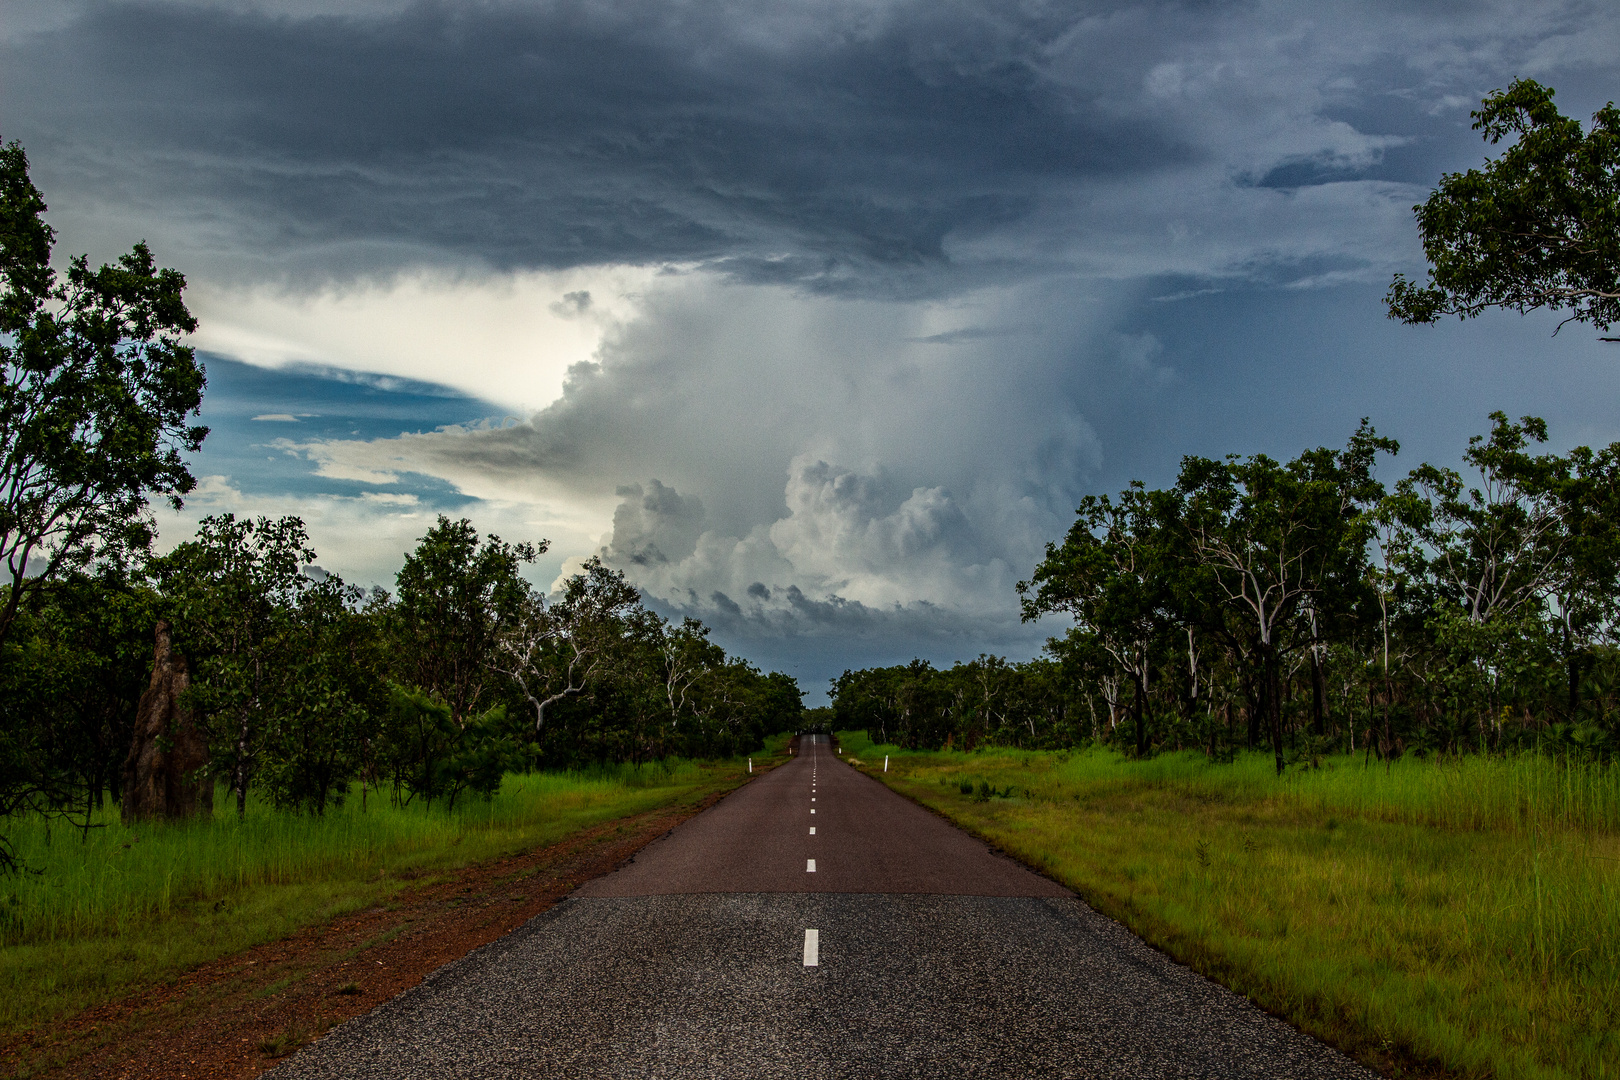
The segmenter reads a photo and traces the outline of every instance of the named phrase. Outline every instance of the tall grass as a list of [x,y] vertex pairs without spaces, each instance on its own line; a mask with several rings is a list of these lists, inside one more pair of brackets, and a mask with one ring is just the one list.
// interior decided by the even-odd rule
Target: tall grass
[[[1069,753],[1031,752],[1000,748],[965,753],[944,751],[925,755],[933,762],[953,762],[963,769],[1001,770],[1025,760],[1041,760],[1044,784],[1066,790],[1072,785],[1136,787],[1148,784],[1181,791],[1251,799],[1283,798],[1323,812],[1349,813],[1388,821],[1467,830],[1503,829],[1524,833],[1568,830],[1606,834],[1620,834],[1620,770],[1601,763],[1528,752],[1504,756],[1474,755],[1422,759],[1410,756],[1385,764],[1352,755],[1324,758],[1315,766],[1290,769],[1279,779],[1270,755],[1247,754],[1230,763],[1216,763],[1197,751],[1167,753],[1141,762],[1125,758],[1111,750],[1094,748]],[[908,753],[892,746],[875,746],[861,733],[845,733],[844,746],[856,754],[876,759]],[[1030,797],[1046,797],[1041,780],[1024,785]]]
[[222,792],[212,817],[187,823],[150,822],[125,827],[110,807],[84,831],[40,819],[9,822],[8,830],[27,871],[0,881],[0,1033],[82,1008],[339,914],[387,902],[410,880],[556,843],[581,829],[728,788],[747,776],[742,762],[708,763],[674,761],[576,772],[509,775],[493,799],[463,798],[455,806],[395,805],[386,797],[356,792],[322,816],[282,812],[251,798],[241,819]]
[[230,799],[217,797],[212,818],[186,823],[148,822],[125,827],[111,806],[95,817],[88,831],[41,819],[23,820],[12,826],[13,843],[28,872],[0,881],[0,942],[9,945],[66,940],[94,934],[116,934],[187,902],[219,900],[245,888],[321,879],[369,877],[383,871],[396,876],[450,861],[462,864],[494,857],[606,812],[616,816],[659,804],[666,788],[691,785],[700,774],[692,763],[676,762],[582,772],[509,775],[493,799],[464,798],[451,810],[418,802],[401,806],[373,791],[363,798],[358,792],[322,816],[282,812],[252,798],[240,820]]
[[1087,899],[1179,958],[1383,1069],[1431,1061],[1468,1075],[1527,1078],[1618,1076],[1620,1057],[1620,790],[1615,769],[1536,756],[1366,764],[1363,758],[1338,757],[1279,777],[1262,754],[1221,766],[1192,753],[1135,762],[1104,752],[905,753],[844,738],[844,744],[870,763],[887,750],[893,760],[887,780],[1076,888]]

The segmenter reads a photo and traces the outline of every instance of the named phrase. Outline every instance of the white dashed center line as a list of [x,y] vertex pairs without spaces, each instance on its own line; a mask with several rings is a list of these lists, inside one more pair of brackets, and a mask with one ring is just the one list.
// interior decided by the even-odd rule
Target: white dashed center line
[[806,872],[816,872],[816,863],[814,859],[807,859],[807,868]]
[[819,966],[819,930],[806,928],[805,933],[803,951],[803,966],[809,967],[814,966]]
[[812,815],[816,813],[816,811],[813,807],[810,811]]
[[816,827],[809,827],[809,835],[816,835]]

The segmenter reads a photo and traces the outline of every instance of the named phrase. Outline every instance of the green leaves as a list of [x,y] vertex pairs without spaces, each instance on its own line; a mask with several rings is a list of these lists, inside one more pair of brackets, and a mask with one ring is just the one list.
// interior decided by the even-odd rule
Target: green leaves
[[[175,505],[195,486],[182,455],[199,448],[208,431],[187,422],[200,404],[205,374],[182,337],[197,327],[183,302],[184,277],[172,270],[160,270],[145,244],[98,270],[76,256],[61,279],[50,265],[56,234],[43,220],[46,202],[30,179],[26,152],[15,141],[0,148],[0,576],[0,794],[0,815],[24,808],[62,810],[71,791],[87,790],[96,801],[112,779],[104,766],[128,748],[129,691],[150,656],[150,622],[134,633],[147,644],[132,656],[117,656],[124,643],[94,623],[116,624],[122,603],[108,603],[85,619],[70,613],[83,595],[124,576],[130,562],[148,552],[154,533],[148,498],[165,498]],[[128,588],[108,587],[106,597],[128,598]]]
[[1558,494],[1569,464],[1556,456],[1527,454],[1528,444],[1547,440],[1545,422],[1530,416],[1515,424],[1496,411],[1489,438],[1473,436],[1463,458],[1478,471],[1479,487],[1469,489],[1456,471],[1423,464],[1397,486],[1398,493],[1407,498],[1405,522],[1426,550],[1427,569],[1446,598],[1461,607],[1469,619],[1479,624],[1499,613],[1505,616],[1546,596],[1563,560],[1564,532]]
[[547,549],[547,543],[510,545],[492,535],[481,543],[478,532],[466,518],[453,522],[442,515],[409,555],[397,577],[398,597],[394,611],[404,667],[413,682],[449,705],[456,721],[465,723],[485,696],[501,633],[521,619],[530,601],[530,588],[519,572]]
[[404,791],[407,803],[411,798],[444,799],[451,807],[464,792],[490,796],[498,790],[504,773],[520,763],[517,744],[505,728],[506,710],[500,705],[458,724],[448,706],[422,691],[391,683],[381,732],[382,768],[392,776],[396,791]]
[[191,661],[195,677],[190,695],[210,734],[216,771],[229,775],[241,811],[250,785],[261,781],[278,804],[323,809],[330,795],[343,792],[360,767],[362,746],[382,703],[383,651],[376,622],[358,608],[362,593],[332,574],[317,582],[303,570],[315,556],[301,518],[239,520],[228,514],[204,519],[195,537],[151,565],[176,614],[177,644]]
[[1409,323],[1431,323],[1450,313],[1468,319],[1494,306],[1524,312],[1538,308],[1569,312],[1566,320],[1589,323],[1604,331],[1620,318],[1620,112],[1612,103],[1595,113],[1588,130],[1557,112],[1552,90],[1530,80],[1518,80],[1484,100],[1473,125],[1492,146],[1510,137],[1514,144],[1482,169],[1445,175],[1424,205],[1414,207],[1430,271],[1425,285],[1396,274],[1386,298],[1390,317]]
[[186,422],[199,408],[206,375],[182,337],[197,328],[182,299],[185,279],[173,270],[159,269],[144,242],[113,264],[92,270],[83,255],[72,259],[64,281],[49,266],[55,233],[43,222],[44,200],[29,178],[27,157],[13,142],[0,150],[0,552],[11,587],[0,610],[0,641],[6,636],[24,599],[66,570],[146,553],[154,536],[147,498],[163,497],[177,507],[195,483],[182,456],[199,448],[208,430]]

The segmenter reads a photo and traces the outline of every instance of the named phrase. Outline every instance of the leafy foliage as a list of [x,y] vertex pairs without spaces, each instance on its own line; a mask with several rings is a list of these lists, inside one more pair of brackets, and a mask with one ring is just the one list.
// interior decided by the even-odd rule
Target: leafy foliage
[[29,179],[26,152],[15,142],[0,148],[0,550],[9,586],[0,607],[0,642],[8,635],[26,597],[68,570],[84,570],[100,559],[122,559],[148,551],[154,533],[147,498],[164,497],[176,505],[195,485],[181,454],[199,449],[208,429],[186,423],[200,406],[205,374],[181,336],[197,328],[182,299],[184,277],[172,269],[159,269],[144,242],[113,264],[91,270],[84,255],[72,259],[64,279],[50,265],[55,233],[42,219],[45,201]]
[[1431,323],[1450,313],[1466,319],[1494,307],[1526,311],[1542,308],[1569,312],[1567,318],[1606,330],[1620,318],[1620,113],[1611,102],[1593,116],[1589,130],[1557,111],[1552,90],[1530,80],[1515,80],[1507,90],[1491,94],[1473,114],[1475,127],[1492,146],[1511,136],[1515,142],[1484,168],[1446,175],[1426,202],[1414,208],[1430,269],[1427,283],[1421,285],[1397,274],[1386,299],[1390,316],[1408,323]]
[[530,590],[519,574],[522,565],[533,562],[547,547],[547,543],[508,545],[493,535],[480,544],[476,529],[465,519],[453,522],[441,515],[413,553],[407,556],[397,579],[398,599],[393,611],[403,662],[413,682],[447,703],[458,724],[472,714],[495,676],[489,662],[504,627],[516,620],[530,598]]
[[1083,499],[1072,528],[1019,587],[1026,619],[1057,613],[1074,620],[1067,632],[1048,641],[1046,657],[1019,665],[984,656],[941,672],[925,662],[845,673],[833,683],[835,723],[910,748],[1111,744],[1141,759],[1164,749],[1200,748],[1214,760],[1231,760],[1238,748],[1268,746],[1278,772],[1334,751],[1360,750],[1390,761],[1408,752],[1449,754],[1527,747],[1606,760],[1620,750],[1620,619],[1615,590],[1620,560],[1620,445],[1559,455],[1537,452],[1548,433],[1541,419],[1496,414],[1462,454],[1469,473],[1422,464],[1387,489],[1374,466],[1399,448],[1363,422],[1343,449],[1315,448],[1286,463],[1265,457],[1185,458],[1175,487],[1155,491],[1135,482],[1117,496]]

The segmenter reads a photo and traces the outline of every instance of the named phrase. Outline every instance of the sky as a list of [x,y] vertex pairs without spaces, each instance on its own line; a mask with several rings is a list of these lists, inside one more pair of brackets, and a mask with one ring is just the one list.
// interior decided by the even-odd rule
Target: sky
[[1388,479],[1424,461],[1453,464],[1492,410],[1545,417],[1556,449],[1620,440],[1620,347],[1549,315],[1498,315],[1416,329],[1388,321],[1381,300],[1393,274],[1424,271],[1412,210],[1444,173],[1480,165],[1491,151],[1469,127],[1480,98],[1522,76],[1553,86],[1564,112],[1583,119],[1620,94],[1620,8],[1610,2],[1086,2],[995,0],[543,3],[364,0],[0,0],[0,138],[24,144],[66,256],[111,260],[140,239],[187,277],[212,433],[191,466],[201,483],[180,514],[160,513],[163,545],[182,541],[205,514],[301,515],[325,569],[383,587],[440,513],[509,539],[551,542],[530,576],[549,589],[593,555],[624,571],[663,615],[700,617],[731,652],[798,676],[812,704],[840,670],[926,658],[943,665],[988,651],[1026,659],[1062,625],[1020,623],[1016,591],[1087,494],[1172,481],[1184,454],[1294,454],[1345,441],[1362,416],[1403,444]]

